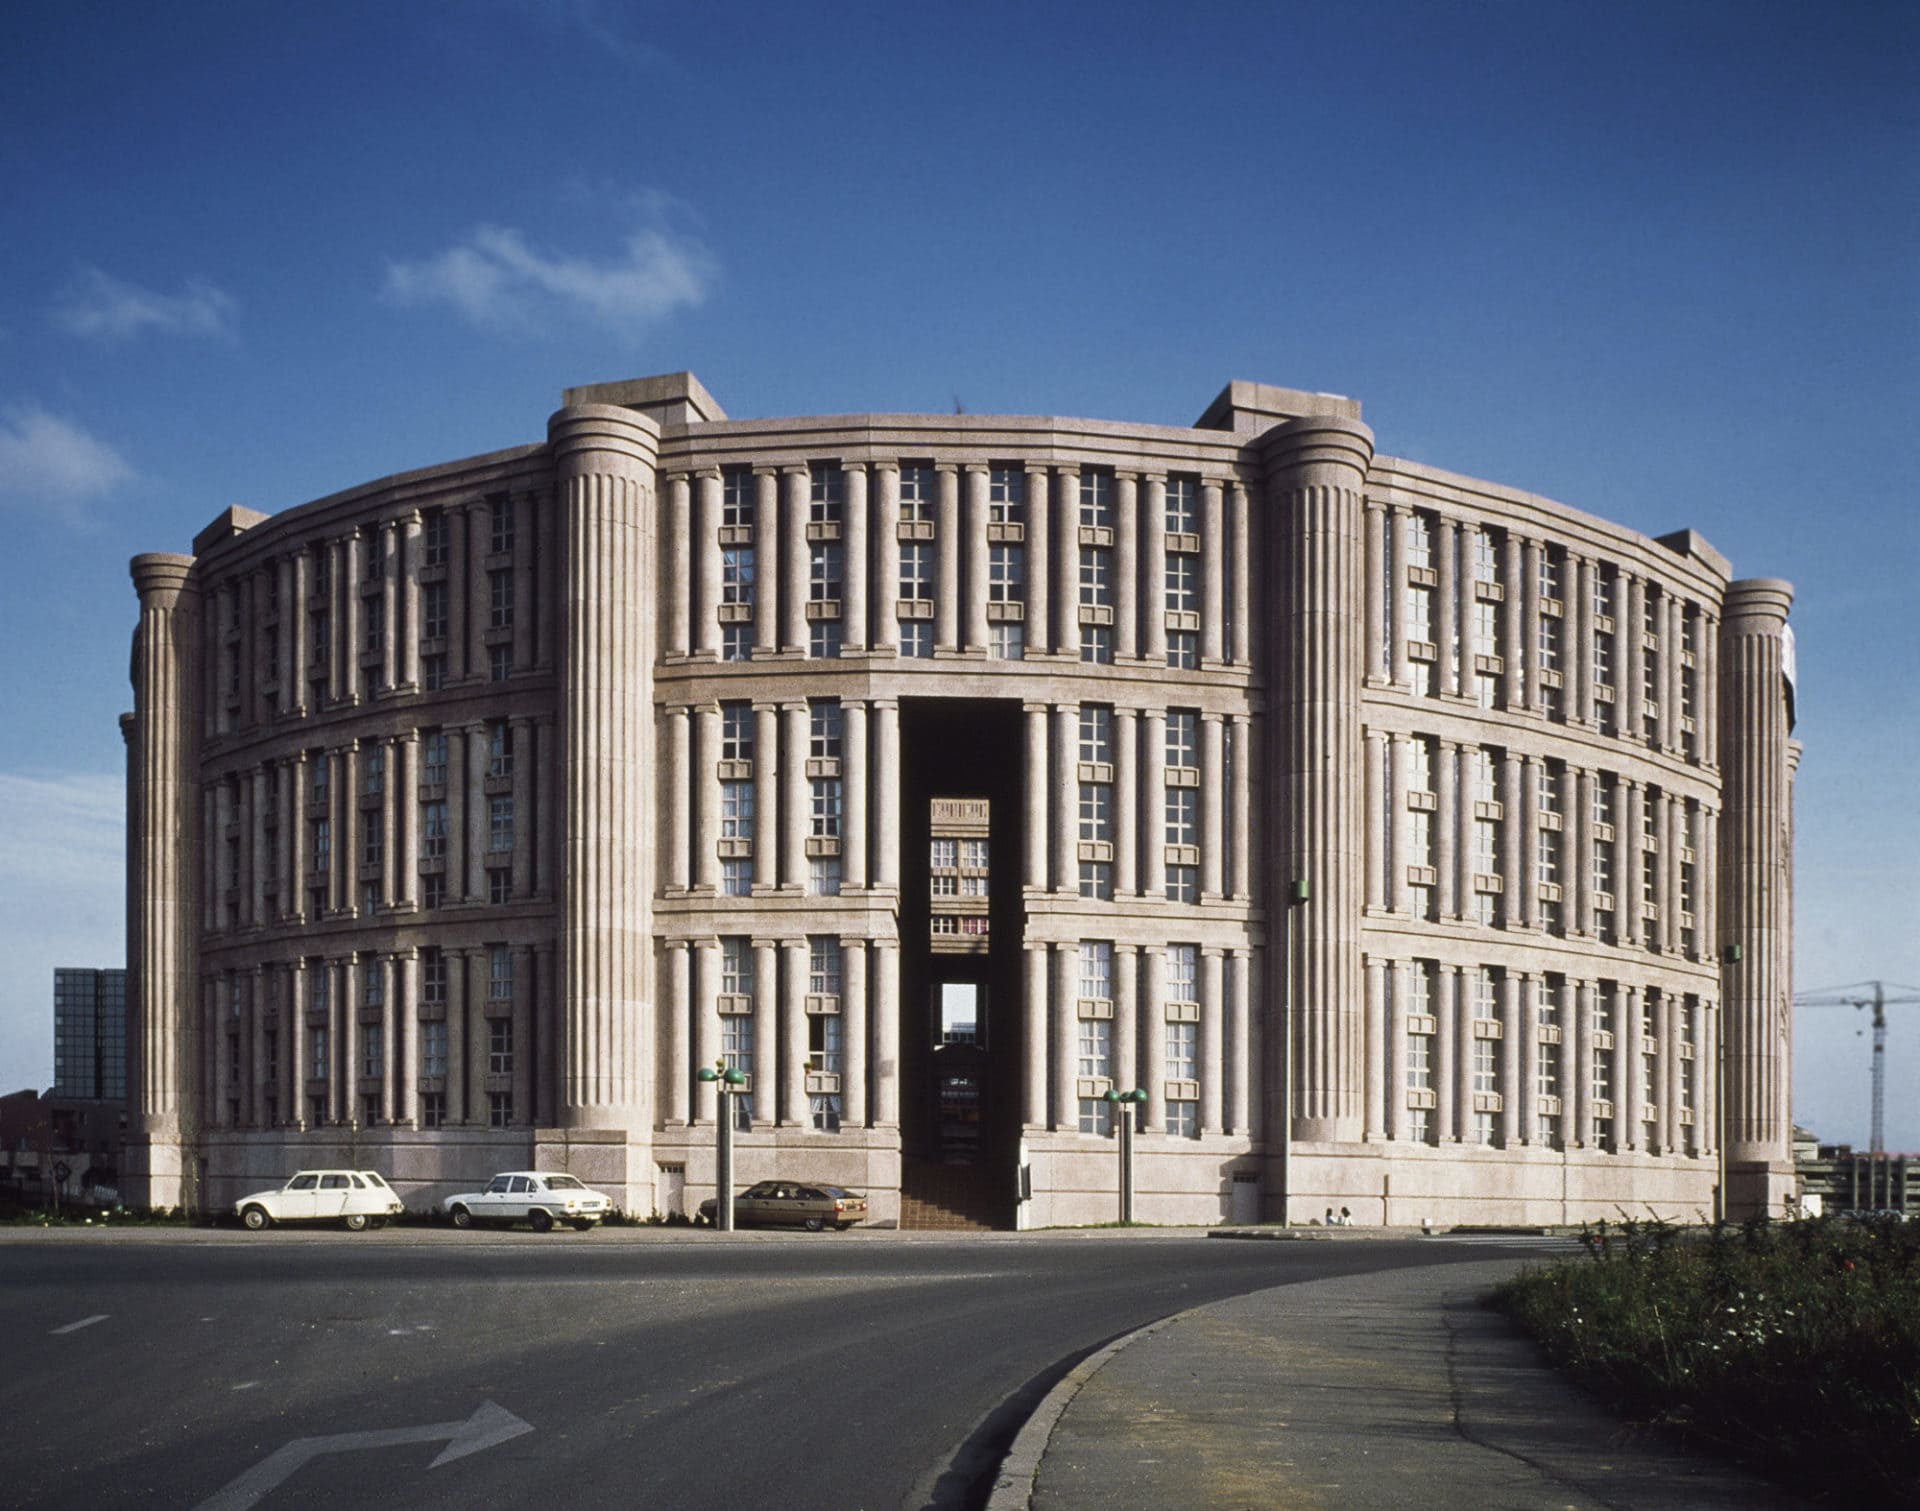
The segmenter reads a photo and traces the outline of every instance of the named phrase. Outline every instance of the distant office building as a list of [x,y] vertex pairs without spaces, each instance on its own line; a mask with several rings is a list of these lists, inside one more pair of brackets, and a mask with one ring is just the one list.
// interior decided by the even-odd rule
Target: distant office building
[[867,1190],[876,1221],[907,1217],[966,1171],[996,1221],[1043,1225],[1115,1215],[1115,1094],[1139,1091],[1135,1214],[1162,1223],[1351,1212],[1364,1224],[1613,1217],[1777,1210],[1795,1183],[1789,1149],[1792,641],[1787,583],[1746,579],[1692,530],[1651,537],[1535,495],[1378,453],[1355,400],[1233,382],[1190,427],[1062,418],[871,414],[732,421],[689,373],[570,390],[540,442],[374,481],[273,516],[228,508],[181,554],[135,558],[134,712],[128,716],[135,1099],[129,1199],[220,1203],[302,1164],[374,1163],[416,1198],[508,1168],[568,1166],[639,1212],[694,1202],[714,1183],[715,1062],[741,1071],[739,1171]]
[[128,972],[123,968],[55,968],[54,983],[55,1081],[51,1096],[64,1100],[124,1101],[127,1094],[126,1013]]

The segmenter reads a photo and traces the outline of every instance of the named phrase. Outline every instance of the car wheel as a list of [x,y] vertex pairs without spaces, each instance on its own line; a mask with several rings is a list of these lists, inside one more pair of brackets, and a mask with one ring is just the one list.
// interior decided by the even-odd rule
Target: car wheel
[[343,1219],[345,1228],[351,1232],[362,1232],[369,1226],[369,1217],[365,1214],[350,1214]]
[[850,1222],[841,1222],[834,1225],[835,1231],[843,1233],[850,1230],[854,1224]]
[[264,1208],[258,1205],[251,1205],[246,1208],[242,1215],[243,1224],[248,1230],[261,1231],[271,1226],[272,1220]]
[[453,1225],[459,1229],[468,1229],[472,1227],[474,1219],[468,1208],[464,1206],[456,1206],[450,1214]]
[[551,1231],[554,1226],[554,1219],[550,1212],[542,1208],[536,1208],[529,1214],[529,1222],[534,1232],[544,1234]]
[[809,1232],[821,1232],[825,1225],[824,1219],[817,1215],[807,1217],[804,1221],[804,1229]]

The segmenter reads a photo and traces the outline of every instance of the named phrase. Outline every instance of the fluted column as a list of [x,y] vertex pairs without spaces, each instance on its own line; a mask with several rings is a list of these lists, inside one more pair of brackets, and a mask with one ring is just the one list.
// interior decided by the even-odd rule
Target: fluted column
[[875,887],[898,889],[900,874],[900,796],[899,773],[900,753],[899,708],[896,700],[880,699],[873,702],[875,731],[875,852],[872,859]]
[[1407,1111],[1407,1067],[1409,1059],[1408,972],[1417,968],[1401,962],[1384,962],[1385,990],[1390,996],[1384,1007],[1387,1015],[1386,1062],[1384,1073],[1384,1109],[1383,1136],[1389,1140],[1404,1140],[1410,1137]]
[[1060,656],[1077,660],[1081,650],[1079,598],[1079,472],[1072,468],[1061,468],[1054,474],[1050,511],[1054,540],[1053,563],[1054,644]]
[[1392,1077],[1400,1064],[1388,1057],[1387,996],[1387,963],[1379,958],[1367,957],[1364,967],[1365,990],[1365,1108],[1364,1137],[1371,1142],[1385,1137],[1387,1100]]
[[[389,1053],[393,1058],[394,1120],[403,1126],[418,1126],[418,1083],[420,1071],[419,996],[419,958],[417,948],[409,946],[394,956],[388,992],[393,1003],[394,1031],[389,1040]],[[297,1013],[290,1015],[290,1031],[297,1034],[299,1020]]]
[[1201,989],[1199,1009],[1198,1048],[1200,1091],[1200,1126],[1202,1134],[1218,1134],[1221,1130],[1226,1064],[1224,1054],[1224,958],[1221,950],[1209,946],[1201,951]]
[[1725,595],[1721,632],[1719,725],[1723,799],[1718,877],[1720,908],[1716,943],[1722,963],[1725,1084],[1723,1144],[1726,1150],[1729,1215],[1774,1214],[1793,1183],[1789,1139],[1791,980],[1788,931],[1791,879],[1787,847],[1792,817],[1788,764],[1789,709],[1785,679],[1785,631],[1793,589],[1778,580],[1754,579],[1733,583]]
[[1050,782],[1057,779],[1048,764],[1048,706],[1039,702],[1023,705],[1026,746],[1025,779],[1026,843],[1024,886],[1030,890],[1047,891],[1050,859],[1049,834]]
[[776,889],[782,880],[781,859],[783,762],[779,746],[779,708],[772,704],[756,704],[753,709],[755,729],[753,770],[754,788],[754,892],[759,893]]
[[715,702],[698,705],[693,711],[695,737],[691,771],[692,863],[693,890],[710,894],[717,889],[719,878],[717,847],[721,819],[719,786],[715,768],[721,746],[721,711]]
[[965,492],[964,549],[965,573],[963,591],[962,617],[965,628],[964,650],[971,654],[985,654],[988,642],[987,598],[988,578],[988,544],[987,539],[989,472],[985,464],[968,463],[964,471]]
[[753,1124],[772,1126],[778,1117],[778,1024],[780,1016],[778,990],[778,940],[756,936],[751,942],[753,989],[753,1039],[752,1092]]
[[[693,994],[690,1015],[694,1037],[693,1064],[698,1068],[714,1066],[720,1057],[722,1039],[718,1001],[722,953],[719,939],[709,936],[693,940],[694,971]],[[717,1083],[695,1081],[693,1085],[692,1121],[711,1126],[717,1118]],[[677,1073],[684,1079],[690,1073],[683,1066]]]
[[1572,1109],[1573,1116],[1568,1139],[1580,1147],[1589,1148],[1595,1145],[1593,1082],[1594,984],[1588,981],[1573,982],[1574,1023],[1563,1025],[1563,1044],[1572,1046],[1570,1069],[1563,1072],[1563,1105]]
[[[1072,1133],[1078,1131],[1078,1102],[1076,1091],[1078,1015],[1076,986],[1077,944],[1056,941],[1051,948],[1050,999],[1051,1044],[1049,1058],[1051,1090],[1051,1126],[1057,1131]],[[1047,1009],[1043,1007],[1035,1022],[1047,1021]]]
[[1410,559],[1411,510],[1402,504],[1389,507],[1386,523],[1386,550],[1389,575],[1383,598],[1384,630],[1387,640],[1387,657],[1393,686],[1403,691],[1410,691],[1412,678],[1405,605]]
[[1433,761],[1437,785],[1436,804],[1432,825],[1435,839],[1436,900],[1438,915],[1442,920],[1457,921],[1467,909],[1471,894],[1469,887],[1461,887],[1459,872],[1461,790],[1466,784],[1460,777],[1461,751],[1453,742],[1443,740],[1436,742]]
[[1137,1088],[1143,1085],[1140,1037],[1140,976],[1143,959],[1150,958],[1134,945],[1116,941],[1113,953],[1113,1013],[1112,1049],[1115,1089],[1123,1091]]
[[1387,544],[1388,520],[1385,505],[1368,501],[1364,511],[1365,545],[1364,584],[1366,611],[1364,630],[1365,648],[1365,673],[1369,686],[1383,686],[1391,679],[1387,639],[1388,611],[1386,598],[1388,549]]
[[484,637],[489,624],[488,584],[485,562],[490,542],[489,506],[482,501],[458,513],[465,531],[461,539],[464,549],[455,559],[464,561],[464,591],[459,594],[464,606],[464,618],[456,622],[455,633],[461,635],[465,643],[465,675],[469,681],[485,681],[489,669]]
[[1230,756],[1231,779],[1228,785],[1227,827],[1229,840],[1227,884],[1232,899],[1243,902],[1249,900],[1252,859],[1252,781],[1251,722],[1247,715],[1235,715],[1230,718],[1227,731],[1227,749]]
[[1642,783],[1623,778],[1617,784],[1617,810],[1620,821],[1616,828],[1616,928],[1620,946],[1637,947],[1645,939],[1647,924],[1643,917],[1642,883],[1644,835],[1644,806],[1648,791]]
[[1153,948],[1142,950],[1141,1067],[1142,1071],[1141,1088],[1147,1092],[1147,1101],[1140,1112],[1141,1126],[1150,1131],[1163,1132],[1166,1126],[1166,962],[1164,949]]
[[850,889],[866,888],[869,884],[868,853],[870,770],[868,748],[868,713],[866,703],[850,699],[843,706],[843,755],[841,764],[845,807],[842,837],[843,887]]
[[1388,905],[1395,914],[1408,915],[1412,907],[1411,885],[1408,879],[1408,867],[1412,862],[1412,818],[1407,798],[1412,789],[1414,739],[1402,734],[1395,734],[1388,737],[1389,770],[1388,787],[1390,820],[1386,827],[1386,836],[1390,840],[1386,893]]
[[[1078,892],[1077,831],[1077,777],[1078,706],[1057,704],[1052,711],[1051,833],[1052,837],[1052,888],[1055,892],[1071,894]],[[1033,843],[1040,843],[1050,831],[1044,826],[1035,832]]]
[[[1143,833],[1139,820],[1140,806],[1139,719],[1136,709],[1117,707],[1114,714],[1114,890],[1116,899],[1138,895],[1141,845],[1152,841],[1153,835]],[[1158,816],[1149,813],[1149,823]]]
[[[1025,587],[1025,636],[1027,655],[1050,655],[1053,646],[1050,605],[1052,578],[1050,547],[1048,475],[1044,465],[1030,465],[1025,473],[1026,506],[1025,523],[1026,576]],[[1064,600],[1060,611],[1065,614],[1071,606],[1071,600]]]
[[665,873],[661,882],[668,893],[683,892],[691,886],[690,855],[692,829],[691,750],[691,711],[686,705],[669,705],[663,713],[665,727],[657,811],[665,839]]
[[1164,665],[1166,656],[1165,525],[1165,475],[1157,474],[1145,478],[1140,520],[1141,533],[1139,566],[1142,638],[1141,657],[1155,665]]
[[853,464],[844,467],[845,492],[843,529],[844,547],[844,571],[842,619],[843,650],[850,653],[864,651],[869,643],[869,585],[868,476],[865,466]]
[[778,473],[769,468],[756,468],[753,475],[756,499],[755,514],[755,554],[756,570],[754,620],[754,658],[763,660],[779,651],[782,621],[778,592],[782,583],[781,564],[780,478]]
[[875,1127],[898,1127],[900,1084],[899,964],[900,952],[897,940],[881,939],[872,943],[871,971],[874,1059],[872,1071],[873,1123]]
[[[483,721],[466,726],[466,747],[467,793],[465,817],[465,867],[464,896],[471,902],[485,901],[487,894],[485,863],[489,844],[489,800],[484,788],[489,767],[489,729]],[[351,892],[346,890],[342,906],[351,906]],[[347,871],[348,887],[351,883],[351,871]],[[455,887],[449,886],[449,894],[455,894]]]
[[803,937],[783,940],[780,947],[783,963],[779,1013],[780,1021],[780,1084],[779,1121],[789,1128],[806,1128],[810,1121],[810,1103],[806,1090],[806,1068],[809,1050],[809,1031],[805,1000],[810,962],[808,941]]
[[806,655],[810,637],[804,609],[809,596],[810,549],[806,531],[810,504],[810,472],[805,465],[782,467],[780,477],[782,503],[781,516],[782,553],[777,564],[768,563],[769,574],[777,573],[781,589],[781,644],[785,654]]
[[1141,808],[1139,819],[1139,839],[1141,847],[1141,893],[1151,899],[1164,899],[1166,892],[1165,828],[1165,713],[1158,708],[1144,711],[1141,720],[1142,759]]
[[1456,648],[1461,610],[1459,592],[1461,580],[1457,557],[1458,536],[1454,520],[1442,516],[1434,533],[1433,553],[1437,576],[1435,629],[1438,658],[1435,679],[1437,689],[1442,696],[1457,696],[1463,691],[1460,666]]
[[810,785],[805,771],[809,742],[809,708],[805,702],[790,702],[780,705],[783,746],[781,757],[781,804],[782,888],[804,892],[808,877],[806,840],[810,827]]
[[1641,577],[1622,572],[1615,602],[1619,613],[1615,638],[1616,652],[1618,731],[1621,737],[1633,741],[1642,741],[1644,737],[1644,704],[1645,606],[1646,584]]
[[656,581],[654,469],[658,430],[649,417],[613,406],[577,406],[560,411],[549,423],[549,443],[556,459],[564,533],[564,629],[561,674],[564,860],[561,866],[560,1121],[567,1127],[627,1128],[632,1139],[652,1125],[652,1095],[645,1067],[651,1055],[651,918],[655,853],[646,821],[656,765],[652,678],[655,632],[651,600],[631,587]]
[[841,939],[842,961],[842,1040],[843,1070],[841,1085],[843,1127],[856,1130],[866,1126],[868,1118],[868,1051],[869,989],[867,967],[867,941],[859,938]]
[[1502,656],[1505,708],[1518,713],[1529,707],[1530,686],[1526,676],[1526,636],[1534,628],[1525,613],[1524,567],[1522,541],[1510,533],[1503,543],[1500,560],[1500,573],[1505,595],[1500,616],[1500,652]]
[[1598,563],[1569,553],[1567,560],[1567,619],[1569,626],[1571,670],[1567,685],[1571,693],[1566,705],[1569,719],[1587,728],[1594,724],[1594,664],[1595,622],[1593,606],[1593,582]]
[[960,477],[954,463],[936,463],[936,596],[934,618],[936,651],[950,655],[958,652],[960,644],[960,566],[965,550],[960,503]]
[[197,1059],[197,939],[193,837],[199,824],[196,757],[199,720],[200,594],[188,582],[191,557],[152,553],[134,558],[131,570],[141,609],[131,657],[135,712],[128,746],[130,806],[128,828],[129,907],[128,1198],[139,1205],[179,1206],[200,1202],[190,1146],[199,1114],[194,1088]]
[[1530,1127],[1531,1119],[1523,1120],[1523,1109],[1526,1104],[1525,1066],[1530,1062],[1522,1032],[1521,995],[1524,983],[1513,971],[1503,973],[1498,983],[1497,1008],[1502,1026],[1498,1079],[1502,1097],[1499,1125],[1501,1146],[1511,1148],[1521,1141]]
[[[1141,598],[1139,555],[1138,480],[1136,473],[1120,472],[1115,475],[1114,519],[1115,523],[1114,594],[1115,662],[1122,664],[1138,657]],[[1149,602],[1158,605],[1159,599],[1157,594],[1149,596]]]
[[1225,1131],[1245,1137],[1249,1132],[1250,1105],[1248,1097],[1249,1079],[1249,955],[1245,949],[1233,951],[1226,961],[1226,1005],[1229,1010],[1225,1054],[1230,1073],[1224,1113]]
[[1049,1116],[1049,1066],[1053,1058],[1049,1027],[1048,997],[1050,951],[1047,942],[1030,940],[1024,944],[1021,1010],[1021,1034],[1023,1054],[1022,1111],[1023,1126],[1037,1131],[1051,1127]]
[[1593,883],[1595,834],[1593,812],[1593,791],[1594,773],[1568,765],[1563,772],[1563,823],[1567,836],[1565,852],[1569,874],[1565,877],[1565,899],[1563,914],[1569,934],[1591,937],[1595,924],[1594,887]]
[[[900,474],[898,462],[889,460],[872,463],[874,504],[873,581],[870,593],[873,609],[872,647],[880,654],[891,655],[898,653],[900,636],[896,607],[898,597],[899,565]],[[848,1116],[851,1126],[861,1126]]]
[[1208,712],[1201,715],[1201,784],[1200,788],[1201,826],[1201,896],[1203,901],[1218,901],[1225,893],[1225,808],[1228,792],[1225,770],[1224,722],[1221,715]]
[[1433,1089],[1435,1094],[1434,1125],[1437,1142],[1443,1145],[1459,1142],[1457,1050],[1459,1040],[1458,1020],[1461,1015],[1458,990],[1459,974],[1456,968],[1442,962],[1433,979],[1435,1030],[1433,1037]]
[[1282,998],[1294,1001],[1294,1138],[1315,1142],[1359,1140],[1363,1110],[1359,934],[1365,858],[1361,838],[1361,692],[1366,601],[1360,586],[1366,547],[1361,494],[1373,452],[1373,432],[1355,420],[1305,416],[1269,430],[1263,440],[1273,538],[1269,576],[1275,583],[1269,652],[1279,733],[1269,754],[1269,791],[1280,794],[1269,897],[1289,897],[1294,881],[1306,882],[1307,899],[1287,906],[1294,933],[1294,982]]
[[1228,610],[1224,553],[1225,513],[1222,485],[1218,480],[1204,479],[1200,489],[1202,516],[1201,549],[1202,602],[1201,623],[1201,654],[1203,667],[1219,666],[1225,658],[1225,624]]
[[[1247,490],[1239,482],[1228,484],[1227,503],[1227,524],[1229,539],[1228,569],[1231,583],[1230,590],[1231,621],[1228,640],[1228,658],[1235,666],[1248,666],[1253,633],[1250,585],[1254,564],[1252,553]],[[1377,624],[1377,617],[1370,622]]]
[[685,657],[693,651],[696,641],[694,625],[696,591],[705,579],[708,547],[718,562],[719,550],[716,535],[708,535],[709,521],[703,508],[696,516],[689,479],[682,473],[670,477],[662,496],[664,515],[660,546],[664,620],[664,654],[669,657]]
[[664,1034],[661,1050],[659,1094],[664,1124],[676,1127],[689,1124],[693,1115],[690,1100],[693,1031],[692,956],[691,940],[679,938],[664,941],[665,969],[665,997],[661,1007]]

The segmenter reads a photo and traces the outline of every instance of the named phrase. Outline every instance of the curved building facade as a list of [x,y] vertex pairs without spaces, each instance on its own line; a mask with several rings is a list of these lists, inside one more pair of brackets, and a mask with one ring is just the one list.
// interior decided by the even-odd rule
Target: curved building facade
[[[1021,1226],[1107,1220],[1116,1208],[1115,1092],[1138,1091],[1134,1211],[1143,1221],[1306,1220],[1345,1206],[1358,1222],[1532,1221],[1773,1209],[1792,1187],[1788,1125],[1792,659],[1786,583],[1742,580],[1692,531],[1651,539],[1538,497],[1380,455],[1352,400],[1234,382],[1191,428],[1043,418],[872,415],[731,421],[688,373],[568,391],[544,442],[387,479],[269,517],[230,508],[181,555],[138,556],[128,797],[134,1198],[215,1205],[300,1164],[373,1164],[417,1201],[511,1166],[568,1167],[638,1211],[688,1211],[713,1184],[716,1117],[735,1121],[739,1176],[825,1180],[868,1191],[877,1221],[934,1222],[943,1208]],[[699,1070],[723,1063],[748,1077],[724,1105]]]

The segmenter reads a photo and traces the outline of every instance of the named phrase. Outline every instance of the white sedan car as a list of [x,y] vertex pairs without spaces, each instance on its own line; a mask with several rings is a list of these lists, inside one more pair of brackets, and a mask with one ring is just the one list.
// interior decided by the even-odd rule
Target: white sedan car
[[448,1196],[440,1206],[456,1227],[468,1228],[478,1223],[510,1224],[525,1221],[537,1232],[549,1232],[559,1221],[585,1232],[613,1211],[610,1197],[588,1188],[572,1175],[526,1171],[501,1173],[492,1178],[485,1190]]
[[361,1170],[319,1170],[298,1172],[284,1187],[248,1194],[235,1203],[234,1210],[248,1230],[261,1231],[277,1223],[308,1221],[338,1221],[354,1232],[381,1225],[404,1212],[404,1204],[378,1172]]

